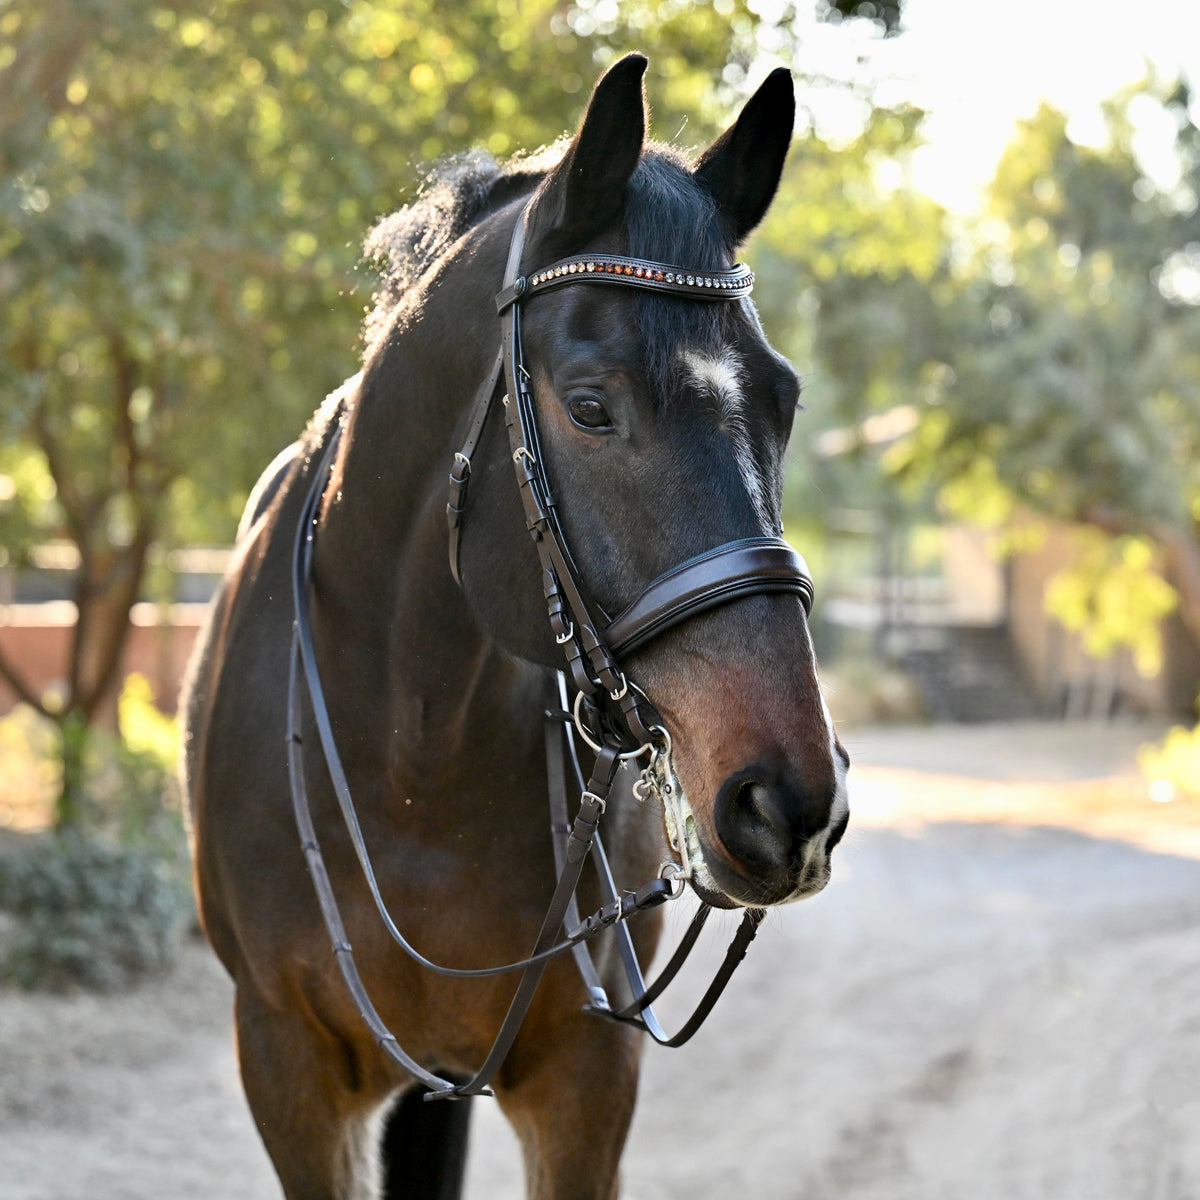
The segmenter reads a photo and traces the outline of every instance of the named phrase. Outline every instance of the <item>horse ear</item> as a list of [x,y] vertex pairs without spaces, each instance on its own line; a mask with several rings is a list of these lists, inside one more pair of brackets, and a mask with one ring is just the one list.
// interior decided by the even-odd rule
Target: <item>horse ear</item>
[[581,125],[564,157],[545,180],[534,207],[536,225],[545,233],[553,231],[574,244],[613,224],[623,207],[625,187],[641,156],[645,136],[646,116],[642,82],[648,59],[641,55],[631,53],[617,62],[597,81]]
[[784,67],[772,72],[747,103],[736,121],[700,158],[694,168],[695,177],[708,188],[731,227],[735,243],[739,245],[763,218],[776,192],[791,139],[795,117],[795,98],[791,75]]

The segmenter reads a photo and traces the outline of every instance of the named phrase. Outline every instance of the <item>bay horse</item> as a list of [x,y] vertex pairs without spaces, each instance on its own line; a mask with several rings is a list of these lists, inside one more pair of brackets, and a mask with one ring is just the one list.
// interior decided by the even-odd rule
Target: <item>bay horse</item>
[[[774,198],[791,137],[795,104],[788,72],[773,72],[724,134],[694,161],[645,139],[644,58],[631,54],[601,76],[574,139],[550,158],[502,165],[480,154],[442,164],[420,198],[376,227],[367,248],[384,259],[384,282],[367,326],[363,368],[321,407],[303,438],[273,463],[250,498],[233,561],[194,657],[186,708],[185,778],[202,926],[233,981],[239,1066],[250,1108],[288,1200],[461,1195],[469,1104],[424,1101],[492,1090],[522,1144],[529,1197],[611,1200],[634,1105],[645,1014],[605,1022],[605,989],[628,999],[618,930],[645,960],[655,952],[662,916],[650,907],[688,885],[705,905],[760,911],[820,891],[847,820],[846,760],[820,692],[807,620],[812,580],[780,536],[783,458],[800,392],[796,373],[768,344],[747,293],[753,276],[732,257]],[[553,726],[597,751],[575,818],[545,826],[567,752],[545,732]],[[582,989],[560,939],[585,925],[604,927]],[[524,962],[524,1008],[496,1051],[515,990],[509,973],[463,977],[469,968]],[[452,966],[433,973],[399,950],[381,912],[393,917],[411,946]]]

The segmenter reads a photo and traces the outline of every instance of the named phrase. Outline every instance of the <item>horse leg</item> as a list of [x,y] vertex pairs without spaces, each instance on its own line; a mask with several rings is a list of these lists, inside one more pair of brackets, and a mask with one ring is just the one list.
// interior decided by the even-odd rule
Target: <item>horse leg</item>
[[378,1141],[380,1106],[364,1094],[352,1049],[299,1011],[269,1007],[247,989],[239,985],[235,1005],[238,1056],[243,1085],[256,1125],[288,1200],[376,1200],[381,1177]]
[[635,1104],[641,1036],[632,1030],[576,1013],[550,1034],[532,1029],[528,1032],[541,1041],[535,1063],[517,1062],[502,1086],[497,1084],[497,1096],[523,1147],[528,1200],[617,1200],[619,1164]]
[[384,1200],[460,1200],[465,1171],[471,1099],[425,1102],[425,1089],[413,1088],[402,1094],[387,1118],[382,1144],[385,1177]]

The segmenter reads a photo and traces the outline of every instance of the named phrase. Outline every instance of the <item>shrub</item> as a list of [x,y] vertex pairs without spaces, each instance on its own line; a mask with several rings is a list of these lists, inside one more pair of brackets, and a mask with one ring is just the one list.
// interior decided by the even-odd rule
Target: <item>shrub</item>
[[49,820],[60,784],[61,771],[57,756],[57,732],[53,724],[27,705],[19,704],[0,720],[0,824],[26,829],[43,826]]
[[105,991],[127,986],[172,966],[193,911],[191,901],[168,862],[143,848],[118,845],[94,833],[71,829],[61,834],[22,837],[19,844],[0,857],[0,908],[16,918],[0,963],[0,978],[24,988],[63,991],[81,987]]
[[1193,728],[1177,726],[1170,729],[1162,742],[1144,745],[1139,750],[1139,764],[1150,785],[1151,797],[1160,800],[1171,800],[1180,795],[1200,797],[1200,726]]

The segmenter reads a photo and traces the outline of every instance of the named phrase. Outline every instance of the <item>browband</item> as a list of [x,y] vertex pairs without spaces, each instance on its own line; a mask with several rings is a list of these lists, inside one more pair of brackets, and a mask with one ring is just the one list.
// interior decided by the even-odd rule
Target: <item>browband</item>
[[591,255],[560,260],[530,275],[518,277],[496,296],[497,311],[502,312],[517,300],[570,283],[610,283],[691,299],[725,301],[750,295],[755,279],[754,272],[742,263],[728,269],[699,272],[674,265],[620,255]]

